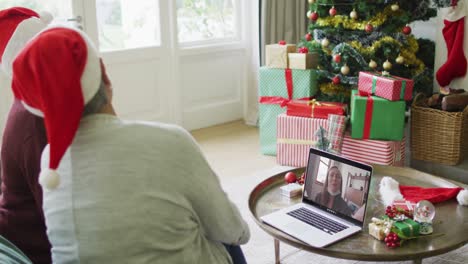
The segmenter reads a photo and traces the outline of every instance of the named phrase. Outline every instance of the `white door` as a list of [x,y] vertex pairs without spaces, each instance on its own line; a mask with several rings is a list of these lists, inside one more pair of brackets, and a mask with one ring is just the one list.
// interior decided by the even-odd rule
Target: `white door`
[[188,129],[193,129],[235,120],[243,117],[244,109],[243,96],[246,83],[248,52],[240,16],[244,0],[40,0],[0,0],[0,9],[5,1],[34,9],[51,11],[60,22],[70,21],[83,28],[91,37],[99,48],[114,86],[114,103],[117,113],[124,118],[160,121],[179,124]]

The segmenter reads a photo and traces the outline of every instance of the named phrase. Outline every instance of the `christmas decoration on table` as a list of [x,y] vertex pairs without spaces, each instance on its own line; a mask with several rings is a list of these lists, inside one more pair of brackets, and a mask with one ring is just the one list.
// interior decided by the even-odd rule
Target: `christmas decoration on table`
[[444,17],[444,27],[442,32],[447,48],[447,61],[436,71],[436,78],[439,84],[443,87],[448,86],[455,78],[465,77],[467,70],[467,60],[464,51],[464,43],[463,45],[465,30],[466,9],[464,1],[459,1],[455,0],[451,2],[452,7]]
[[342,150],[341,153],[344,157],[361,162],[371,164],[375,164],[404,167],[406,143],[405,138],[400,141],[374,140],[355,139],[350,136],[348,131],[343,138]]
[[279,68],[284,69],[289,68],[288,59],[288,54],[291,53],[296,52],[296,44],[288,44],[283,40],[278,42],[278,44],[265,45],[265,66],[271,68]]
[[[437,15],[436,9],[432,8],[431,0],[413,1],[369,1],[365,0],[345,1],[319,0],[321,1],[309,1],[309,8],[308,15],[311,20],[306,31],[314,34],[312,39],[321,40],[322,48],[319,52],[319,82],[320,92],[317,96],[317,100],[330,101],[349,102],[351,90],[357,85],[357,76],[360,71],[378,71],[387,70],[393,75],[414,80],[414,91],[419,92],[431,93],[433,84],[433,73],[435,46],[432,41],[414,38],[411,31],[410,23],[420,20],[426,20]],[[305,38],[300,41],[299,46],[311,47],[311,41]]]
[[302,176],[297,177],[296,173],[295,173],[291,171],[286,173],[284,177],[286,185],[280,187],[280,191],[282,195],[292,198],[293,197],[299,196],[302,194],[305,177],[305,172],[300,175]]
[[412,99],[413,93],[413,88],[414,84],[413,80],[403,78],[389,75],[384,72],[380,73],[366,72],[359,72],[359,79],[358,90],[364,92],[393,101],[405,100],[408,101]]
[[268,155],[276,155],[277,123],[277,116],[287,111],[285,107],[290,100],[297,99],[309,100],[318,92],[316,70],[308,70],[274,69],[266,67],[261,67],[259,73],[259,125],[261,153]]
[[309,52],[309,49],[305,47],[302,47],[298,49],[298,53],[290,53],[288,54],[289,64],[289,68],[292,69],[312,69],[317,68],[319,59],[318,57],[318,53],[314,52]]
[[405,111],[406,105],[405,101],[389,101],[389,100],[354,90],[353,89],[351,103],[351,137],[358,139],[372,139],[383,140],[400,141],[404,138]]
[[323,119],[306,117],[290,116],[281,113],[277,118],[277,137],[276,141],[277,145],[277,163],[285,166],[304,167],[307,165],[309,150],[310,148],[315,146],[317,142],[316,138],[314,135],[317,130],[321,127],[328,129],[328,119]]
[[290,101],[287,105],[287,109],[286,114],[292,116],[299,116],[306,117],[327,119],[330,114],[345,115],[347,107],[347,105],[345,104],[334,102],[319,102],[314,99],[309,101],[301,100],[294,100]]

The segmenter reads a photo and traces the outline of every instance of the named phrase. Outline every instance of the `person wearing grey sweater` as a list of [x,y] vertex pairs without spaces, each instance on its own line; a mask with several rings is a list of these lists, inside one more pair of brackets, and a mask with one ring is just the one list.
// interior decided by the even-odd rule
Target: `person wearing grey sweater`
[[[43,191],[43,207],[48,237],[52,246],[52,259],[54,264],[88,263],[217,263],[246,263],[239,245],[247,243],[250,237],[249,229],[236,207],[230,200],[197,144],[188,132],[178,126],[154,122],[125,121],[117,117],[112,104],[112,89],[102,61],[100,66],[97,52],[83,32],[66,28],[53,28],[40,34],[17,59],[15,66],[17,70],[13,86],[18,96],[32,93],[36,96],[24,96],[20,98],[26,105],[44,113],[49,143],[42,152],[40,181]],[[57,141],[69,136],[72,143],[67,145],[57,167],[50,162],[56,157]],[[80,111],[81,116],[73,116],[79,123],[76,130],[65,130],[73,111]],[[61,64],[72,68],[73,79],[63,79],[60,75]],[[77,93],[77,89],[81,89],[85,100],[67,95],[72,92]],[[51,115],[64,115],[56,124]],[[80,85],[72,84],[72,80],[80,80]],[[97,80],[97,87],[92,86],[93,80]],[[69,63],[63,63],[62,58],[67,58]],[[38,98],[42,101],[31,106]],[[43,75],[57,76],[49,79]],[[91,90],[92,98],[86,100]],[[76,78],[77,73],[82,75],[81,79]]]

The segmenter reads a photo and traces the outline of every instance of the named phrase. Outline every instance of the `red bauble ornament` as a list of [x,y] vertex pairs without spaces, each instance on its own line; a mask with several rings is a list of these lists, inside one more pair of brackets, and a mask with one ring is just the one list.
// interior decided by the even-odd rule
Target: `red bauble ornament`
[[333,5],[332,7],[329,11],[330,16],[335,16],[337,13],[337,11]]
[[403,34],[407,35],[411,34],[412,30],[410,26],[406,25],[402,30]]
[[312,39],[312,34],[308,33],[305,35],[306,42],[307,41],[311,41]]
[[365,30],[367,33],[371,33],[372,32],[374,28],[373,28],[372,24],[368,24],[365,26]]
[[297,181],[297,177],[295,173],[293,172],[289,172],[287,173],[286,173],[284,178],[287,183],[293,183]]
[[340,77],[338,75],[332,78],[332,80],[333,84],[337,85],[341,83]]
[[316,22],[319,17],[318,13],[315,11],[311,13],[309,18],[311,19],[309,20]]
[[341,55],[340,54],[336,54],[333,56],[333,60],[337,63],[340,63],[341,61]]
[[298,49],[298,52],[301,53],[308,53],[309,51],[307,47],[302,47]]
[[281,40],[277,43],[280,45],[286,45],[286,41],[285,40]]

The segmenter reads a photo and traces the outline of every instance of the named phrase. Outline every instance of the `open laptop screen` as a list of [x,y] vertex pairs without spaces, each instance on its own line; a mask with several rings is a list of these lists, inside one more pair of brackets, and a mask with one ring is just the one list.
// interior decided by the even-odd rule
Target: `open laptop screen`
[[316,149],[312,148],[310,150],[308,164],[306,170],[305,184],[303,198],[303,202],[320,208],[336,215],[358,225],[363,226],[372,170],[371,166],[357,162]]

